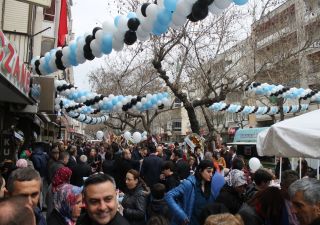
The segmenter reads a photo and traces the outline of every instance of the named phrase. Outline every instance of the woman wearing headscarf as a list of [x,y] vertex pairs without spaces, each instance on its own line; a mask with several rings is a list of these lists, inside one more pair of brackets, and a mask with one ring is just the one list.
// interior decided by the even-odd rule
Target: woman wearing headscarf
[[82,188],[68,184],[64,184],[58,188],[58,190],[54,193],[54,197],[53,201],[54,205],[54,209],[48,217],[47,220],[47,225],[75,225],[77,220],[80,215],[82,206]]
[[203,208],[208,204],[214,202],[215,199],[224,183],[223,177],[218,173],[214,173],[214,166],[212,160],[204,160],[199,163],[195,174],[190,176],[186,179],[177,187],[171,190],[166,194],[165,199],[167,202],[170,209],[173,213],[173,218],[171,224],[186,224],[199,225],[200,215]]
[[236,169],[232,169],[229,173],[227,177],[225,179],[226,183],[224,187],[221,190],[219,195],[216,200],[216,202],[222,203],[226,206],[230,213],[235,214],[236,214],[241,207],[244,202],[244,195],[246,188],[247,184],[247,180],[243,171],[241,170]]
[[67,167],[62,167],[58,169],[53,177],[52,182],[49,187],[46,199],[47,209],[47,213],[48,215],[52,212],[53,208],[53,201],[54,193],[57,192],[58,188],[64,184],[69,184],[72,173],[72,171]]

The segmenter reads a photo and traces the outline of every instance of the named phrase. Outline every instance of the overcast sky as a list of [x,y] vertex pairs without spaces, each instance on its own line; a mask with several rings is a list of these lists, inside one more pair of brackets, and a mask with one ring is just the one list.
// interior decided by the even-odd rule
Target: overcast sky
[[[122,11],[119,5],[119,0],[74,0],[72,8],[73,27],[73,31],[75,34],[75,39],[79,36],[84,35],[86,32],[91,33],[93,28],[97,26],[101,26],[102,22],[104,22],[109,14],[113,17],[117,16]],[[100,67],[103,63],[103,58],[108,56],[105,56],[100,59],[96,58],[92,61],[87,60],[84,64],[74,67],[74,74],[75,82],[76,86],[82,89],[90,90],[88,78],[88,73],[96,68]],[[117,53],[114,53],[107,57],[115,57]],[[254,0],[249,0],[249,2],[253,2]],[[243,7],[248,7],[246,6],[240,6]],[[255,0],[257,1],[262,1],[260,0]]]

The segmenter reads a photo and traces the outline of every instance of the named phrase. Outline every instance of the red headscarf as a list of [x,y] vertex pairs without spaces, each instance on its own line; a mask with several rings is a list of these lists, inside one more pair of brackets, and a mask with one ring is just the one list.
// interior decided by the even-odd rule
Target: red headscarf
[[52,191],[55,192],[56,192],[58,187],[63,184],[69,183],[71,178],[72,172],[68,167],[62,167],[57,170],[53,178],[52,183]]

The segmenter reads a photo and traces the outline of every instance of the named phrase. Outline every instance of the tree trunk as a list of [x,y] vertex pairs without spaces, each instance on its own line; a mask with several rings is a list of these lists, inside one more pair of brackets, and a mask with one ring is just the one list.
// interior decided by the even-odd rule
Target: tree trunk
[[190,104],[189,106],[185,106],[185,108],[187,112],[189,119],[191,129],[193,133],[201,134],[200,133],[200,128],[198,120],[196,114],[195,110]]

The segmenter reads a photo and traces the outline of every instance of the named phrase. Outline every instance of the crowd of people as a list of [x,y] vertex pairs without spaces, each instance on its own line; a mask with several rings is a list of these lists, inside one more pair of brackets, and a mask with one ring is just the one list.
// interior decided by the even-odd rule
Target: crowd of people
[[66,145],[61,141],[52,145],[48,152],[36,145],[31,149],[20,151],[15,164],[7,162],[0,172],[0,225],[14,224],[25,225],[172,225],[303,225],[320,225],[320,181],[309,177],[307,171],[301,180],[299,174],[289,166],[282,166],[281,182],[277,186],[275,181],[279,176],[279,166],[274,170],[261,168],[255,171],[250,171],[243,157],[237,154],[236,149],[232,147],[220,146],[215,152],[197,147],[193,149],[182,149],[178,143],[167,145],[148,141],[137,145],[123,144],[113,140],[109,140],[94,144],[87,143],[79,144],[70,143]]

